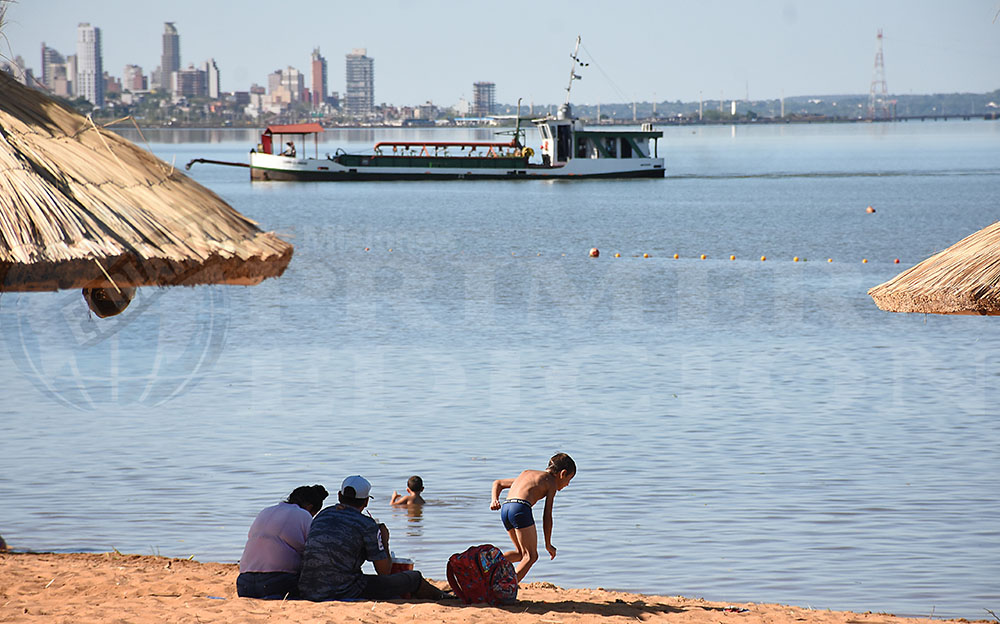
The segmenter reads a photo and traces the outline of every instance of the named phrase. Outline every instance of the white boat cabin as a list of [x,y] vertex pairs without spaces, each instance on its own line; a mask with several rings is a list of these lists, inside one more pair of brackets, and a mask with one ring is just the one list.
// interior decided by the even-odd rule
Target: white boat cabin
[[560,107],[558,116],[532,120],[538,129],[542,140],[540,155],[544,166],[563,166],[573,159],[641,159],[658,158],[658,145],[657,140],[663,136],[662,131],[654,131],[650,129],[636,130],[587,130],[583,122],[572,116],[571,107],[568,103]]

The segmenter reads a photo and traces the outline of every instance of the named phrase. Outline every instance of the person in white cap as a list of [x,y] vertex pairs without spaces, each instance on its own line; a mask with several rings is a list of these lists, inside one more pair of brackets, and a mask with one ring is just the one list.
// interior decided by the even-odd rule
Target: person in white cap
[[[355,599],[391,599],[411,595],[417,598],[440,599],[448,595],[426,581],[418,571],[412,570],[391,574],[392,561],[389,552],[389,530],[364,512],[370,499],[371,484],[361,475],[353,475],[345,479],[338,494],[339,504],[326,508],[313,519],[303,552],[301,573],[298,586],[301,597],[312,601]],[[366,561],[372,561],[377,575],[362,574],[361,566]]]

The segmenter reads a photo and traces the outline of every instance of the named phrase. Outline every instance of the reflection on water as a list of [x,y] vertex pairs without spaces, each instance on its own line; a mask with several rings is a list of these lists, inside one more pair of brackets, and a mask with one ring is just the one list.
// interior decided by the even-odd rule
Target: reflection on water
[[[444,128],[426,129],[389,127],[383,128],[343,128],[335,127],[326,129],[319,137],[320,145],[332,149],[337,147],[361,145],[372,147],[377,141],[438,140],[442,141],[457,140],[490,141],[496,139],[499,128]],[[258,128],[141,128],[141,132],[131,125],[120,125],[109,128],[118,134],[138,144],[218,144],[239,143],[249,148],[258,144],[265,125]],[[528,128],[528,133],[537,133],[533,128]],[[313,144],[310,136],[308,144]]]

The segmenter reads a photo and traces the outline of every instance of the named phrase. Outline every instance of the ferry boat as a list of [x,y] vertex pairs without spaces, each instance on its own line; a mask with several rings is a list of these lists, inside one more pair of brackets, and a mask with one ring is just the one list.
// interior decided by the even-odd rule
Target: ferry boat
[[[530,120],[538,131],[540,142],[538,152],[526,145],[519,113],[511,141],[482,142],[476,141],[381,141],[366,153],[347,153],[341,149],[322,158],[318,157],[318,136],[324,129],[317,123],[268,126],[262,134],[259,145],[250,152],[250,180],[262,181],[458,180],[515,179],[663,178],[665,174],[663,159],[658,156],[658,141],[663,133],[645,124],[642,129],[591,130],[572,114],[569,94],[574,80],[580,42],[577,37],[577,48],[571,56],[574,62],[566,98],[557,115]],[[316,154],[310,158],[296,154],[295,141],[283,142],[287,136],[298,136],[300,146],[305,147],[307,137],[312,136]],[[202,162],[248,166],[244,164],[197,159],[188,163]],[[285,144],[291,149],[280,151]]]

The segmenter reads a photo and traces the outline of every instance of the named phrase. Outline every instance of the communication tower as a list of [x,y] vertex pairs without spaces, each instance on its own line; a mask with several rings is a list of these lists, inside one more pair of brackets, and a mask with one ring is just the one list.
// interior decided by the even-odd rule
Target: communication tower
[[867,112],[867,117],[869,121],[891,119],[883,59],[883,51],[882,46],[883,34],[880,28],[877,35],[877,43],[873,74],[870,90]]

